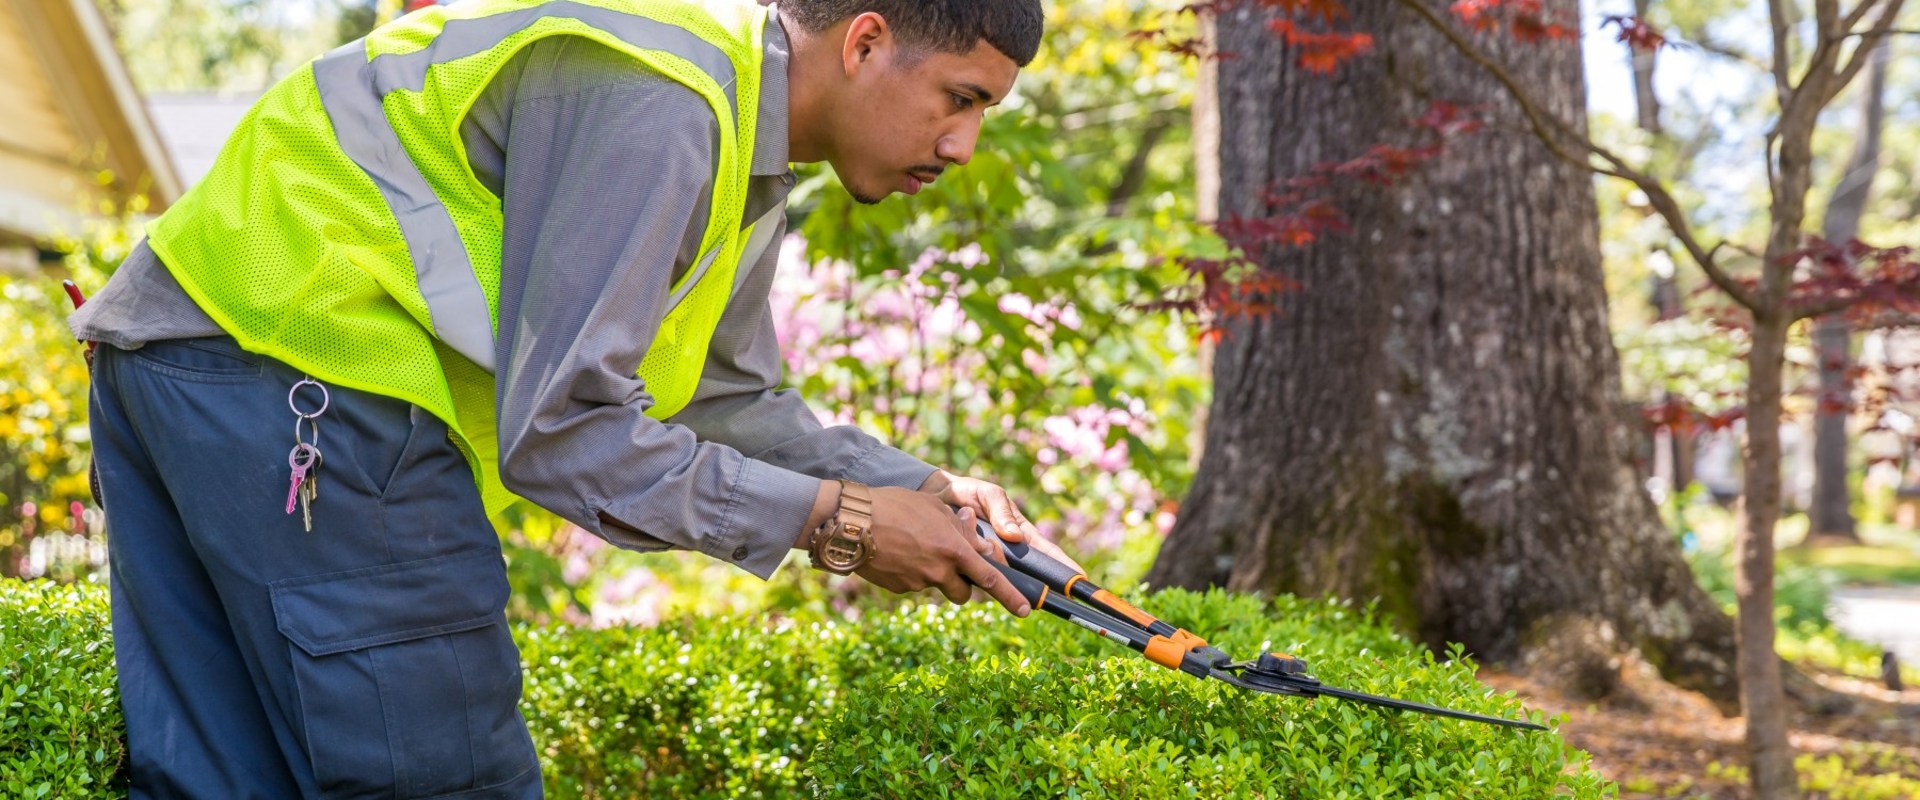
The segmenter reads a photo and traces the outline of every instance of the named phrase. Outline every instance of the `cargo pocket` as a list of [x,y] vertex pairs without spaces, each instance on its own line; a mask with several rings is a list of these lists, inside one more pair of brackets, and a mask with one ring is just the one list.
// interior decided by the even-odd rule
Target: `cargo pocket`
[[530,739],[518,710],[521,688],[519,657],[505,624],[503,611],[509,589],[498,551],[481,551],[272,583],[271,595],[278,628],[288,640],[307,745],[321,796],[329,798],[414,798],[468,791],[501,784],[523,775],[537,764]]

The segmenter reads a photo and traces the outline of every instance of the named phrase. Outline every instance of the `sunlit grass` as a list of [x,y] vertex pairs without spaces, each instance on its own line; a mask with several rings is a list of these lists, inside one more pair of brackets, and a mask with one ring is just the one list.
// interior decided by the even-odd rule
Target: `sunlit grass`
[[1920,553],[1906,546],[1870,544],[1859,546],[1795,547],[1781,551],[1780,556],[1785,564],[1814,568],[1830,576],[1836,583],[1884,586],[1920,584]]

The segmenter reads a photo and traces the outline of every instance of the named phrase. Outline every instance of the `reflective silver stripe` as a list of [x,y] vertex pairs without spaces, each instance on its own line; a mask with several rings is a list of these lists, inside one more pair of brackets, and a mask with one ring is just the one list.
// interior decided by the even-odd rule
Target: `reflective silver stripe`
[[779,228],[778,216],[784,213],[787,203],[783,200],[753,225],[752,234],[743,250],[730,298],[739,291],[744,282],[744,275],[755,267],[763,256],[768,247],[772,246],[775,233]]
[[[660,21],[563,0],[532,8],[469,19],[449,20],[425,49],[405,54],[386,54],[368,61],[364,39],[341,46],[315,62],[313,67],[318,93],[342,150],[374,181],[397,220],[415,269],[419,289],[426,302],[435,336],[489,372],[495,372],[494,335],[491,311],[453,220],[398,139],[384,112],[380,99],[393,90],[423,90],[429,66],[487,52],[508,37],[546,17],[572,18],[607,32],[635,47],[671,53],[701,68],[723,88],[737,116],[734,66],[722,49],[684,29]],[[673,302],[677,303],[719,255],[718,250],[704,258]]]
[[399,141],[372,86],[362,39],[335,49],[313,65],[318,92],[343,152],[362,168],[379,189],[398,222],[412,260],[420,290],[427,303],[434,336],[491,373],[495,368],[492,313],[453,220]]
[[[741,269],[750,269],[771,240],[772,230],[777,226],[774,222],[784,212],[785,203],[781,201],[754,223],[752,235],[745,247],[736,266],[735,284],[730,291],[737,290]],[[667,307],[671,312],[697,286],[725,247],[725,242],[702,258],[690,273],[672,293]]]
[[725,248],[724,242],[699,261],[677,289],[670,296],[667,308],[671,312],[698,284],[713,263]]
[[476,18],[447,20],[439,34],[423,49],[409,53],[380,55],[372,61],[373,84],[381,95],[394,90],[422,91],[429,66],[486,52],[510,36],[545,17],[572,18],[608,33],[635,47],[666,52],[689,61],[714,79],[727,93],[737,115],[738,102],[731,91],[736,75],[733,63],[719,47],[682,28],[651,19],[566,0],[556,0],[540,6]]

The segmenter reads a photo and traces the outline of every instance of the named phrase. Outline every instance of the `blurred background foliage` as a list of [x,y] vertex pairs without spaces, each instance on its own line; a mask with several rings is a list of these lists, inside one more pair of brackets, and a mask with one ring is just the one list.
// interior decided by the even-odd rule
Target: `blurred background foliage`
[[84,228],[51,243],[42,273],[26,277],[0,276],[0,577],[41,576],[70,580],[104,576],[105,561],[103,517],[90,494],[87,472],[90,454],[86,415],[88,375],[83,346],[74,340],[65,322],[72,305],[59,285],[63,278],[96,287],[103,284],[134,244],[137,223],[145,210],[137,199],[125,209],[105,209],[108,215],[91,219]]

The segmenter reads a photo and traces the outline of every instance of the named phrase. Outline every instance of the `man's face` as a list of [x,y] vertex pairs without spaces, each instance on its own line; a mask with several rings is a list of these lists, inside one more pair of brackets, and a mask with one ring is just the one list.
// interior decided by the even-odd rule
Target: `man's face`
[[964,165],[971,159],[986,109],[1002,100],[1012,88],[1019,68],[1012,60],[982,40],[966,55],[925,50],[910,54],[890,36],[884,36],[867,51],[849,55],[849,81],[835,117],[834,145],[829,160],[849,193],[861,203],[876,203],[896,191],[913,194],[951,165]]

